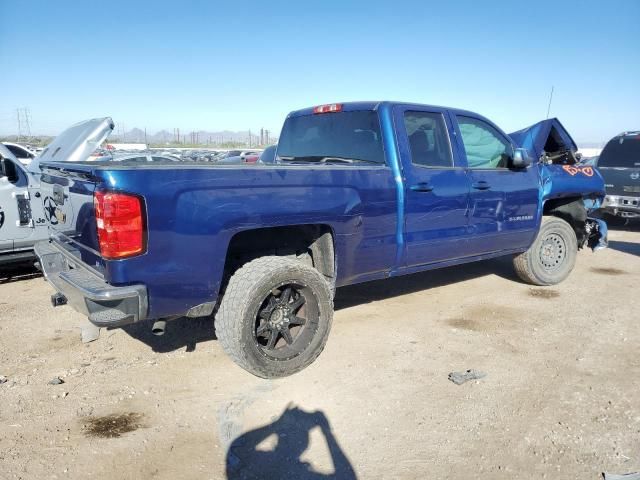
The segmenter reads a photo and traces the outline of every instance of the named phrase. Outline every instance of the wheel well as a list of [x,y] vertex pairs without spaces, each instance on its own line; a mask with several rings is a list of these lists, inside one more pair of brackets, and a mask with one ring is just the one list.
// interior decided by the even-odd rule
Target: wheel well
[[335,253],[332,229],[326,225],[296,225],[289,226],[262,228],[243,231],[234,235],[230,241],[226,256],[224,272],[225,284],[233,273],[244,264],[259,257],[273,255],[294,258],[315,268],[332,284],[335,280]]
[[587,211],[583,201],[582,197],[567,197],[569,198],[550,199],[545,202],[542,215],[555,216],[564,220],[571,225],[575,232],[578,242],[578,247],[581,248],[587,239],[588,235],[586,229]]

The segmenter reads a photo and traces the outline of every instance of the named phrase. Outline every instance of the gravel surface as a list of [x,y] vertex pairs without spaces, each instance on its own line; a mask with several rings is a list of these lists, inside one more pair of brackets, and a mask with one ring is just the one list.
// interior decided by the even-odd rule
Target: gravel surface
[[[29,269],[0,273],[0,338],[0,479],[103,479],[342,478],[383,479],[465,478],[510,479],[519,478],[598,479],[603,471],[619,474],[640,471],[640,314],[640,228],[610,231],[611,248],[601,252],[580,251],[574,273],[558,287],[535,288],[518,282],[506,258],[340,289],[336,298],[337,311],[327,348],[311,367],[292,377],[275,381],[257,379],[237,367],[222,352],[209,319],[181,320],[168,324],[165,337],[152,336],[148,323],[121,330],[103,330],[99,340],[84,345],[79,339],[85,319],[68,307],[52,308],[48,299],[53,290]],[[449,372],[476,369],[488,375],[459,386],[448,380]]]

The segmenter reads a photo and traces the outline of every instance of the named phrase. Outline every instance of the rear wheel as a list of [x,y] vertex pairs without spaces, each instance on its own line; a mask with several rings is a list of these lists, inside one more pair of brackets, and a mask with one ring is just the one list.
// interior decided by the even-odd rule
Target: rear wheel
[[316,359],[325,346],[331,325],[333,310],[332,296],[330,286],[320,272],[295,260],[281,257],[262,257],[246,264],[235,272],[230,279],[216,317],[216,333],[224,349],[237,364],[254,375],[264,378],[284,377],[302,370]]
[[577,239],[574,229],[565,221],[556,217],[543,217],[540,229],[534,242],[528,250],[514,257],[514,265],[516,273],[523,281],[536,285],[553,285],[561,282],[570,274],[574,267],[577,254]]

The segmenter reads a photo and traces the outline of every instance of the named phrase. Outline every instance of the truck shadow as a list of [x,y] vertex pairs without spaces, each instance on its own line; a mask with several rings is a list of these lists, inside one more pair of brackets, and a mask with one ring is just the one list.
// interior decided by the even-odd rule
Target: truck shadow
[[[497,275],[509,280],[522,283],[515,273],[510,256],[435,270],[344,287],[337,289],[334,304],[335,311],[346,308],[416,292],[489,275]],[[168,322],[164,336],[154,336],[151,331],[152,322],[142,322],[121,327],[126,333],[149,346],[154,352],[166,353],[186,347],[186,352],[194,352],[198,343],[216,340],[213,317],[203,317],[198,319],[181,318]]]
[[[356,480],[356,474],[347,456],[342,450],[332,431],[328,419],[322,411],[308,412],[294,406],[288,408],[272,423],[245,433],[233,440],[226,453],[226,475],[228,479],[267,478],[287,478],[305,480],[318,479],[335,479]],[[301,459],[310,446],[311,431],[318,428],[326,444],[333,467],[333,473],[323,473],[316,470],[313,464]]]
[[515,282],[523,283],[514,272],[510,256],[499,258],[413,274],[344,287],[337,289],[334,304],[335,311],[363,304],[409,294],[493,274]]
[[36,278],[42,276],[41,272],[34,266],[33,262],[28,263],[12,265],[0,268],[0,284],[8,283]]
[[202,317],[200,318],[181,318],[167,322],[165,334],[161,336],[157,336],[152,333],[152,322],[148,321],[127,325],[122,328],[127,334],[149,346],[154,352],[163,353],[171,352],[186,347],[186,352],[191,352],[195,351],[197,344],[217,339],[215,333],[213,321],[212,317]]
[[636,256],[640,256],[640,243],[636,243],[623,241],[609,241],[608,246],[610,248],[618,251]]

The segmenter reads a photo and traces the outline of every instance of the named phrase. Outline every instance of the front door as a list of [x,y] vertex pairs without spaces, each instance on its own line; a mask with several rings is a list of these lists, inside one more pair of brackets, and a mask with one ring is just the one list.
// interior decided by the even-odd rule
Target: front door
[[31,197],[28,187],[28,177],[19,164],[15,160],[7,158],[2,158],[2,168],[0,172],[0,240],[3,250],[11,250],[19,247],[19,243],[32,236],[34,228],[34,224],[32,216]]
[[465,115],[455,115],[459,149],[465,154],[471,185],[469,223],[469,241],[468,254],[473,255],[481,255],[501,251],[527,248],[535,235],[537,214],[539,199],[539,185],[537,165],[532,165],[524,169],[513,169],[511,165],[513,157],[513,147],[509,138],[492,125],[483,119]]
[[455,148],[450,139],[452,128],[451,122],[444,110],[429,107],[425,109],[413,106],[397,107],[395,114],[395,121],[398,132],[398,144],[402,162],[405,185],[405,266],[410,268],[460,258],[466,255],[465,239],[470,185],[465,169],[456,162]]

